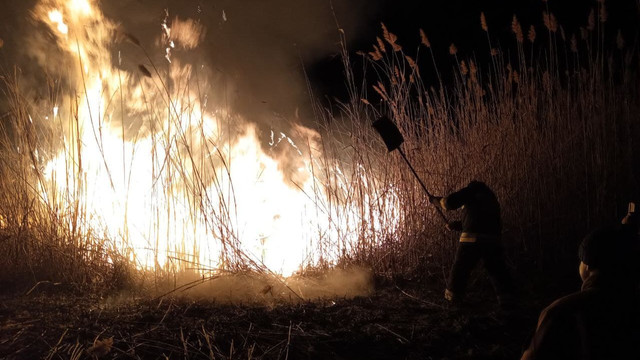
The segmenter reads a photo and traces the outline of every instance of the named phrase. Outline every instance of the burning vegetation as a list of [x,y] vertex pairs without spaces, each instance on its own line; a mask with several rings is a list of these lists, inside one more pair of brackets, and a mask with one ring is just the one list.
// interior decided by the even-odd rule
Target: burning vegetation
[[[372,240],[395,230],[398,221],[384,214],[395,208],[396,196],[392,190],[372,198],[377,184],[366,184],[372,191],[362,194],[354,191],[353,182],[372,183],[375,179],[357,179],[369,170],[349,170],[323,146],[319,132],[295,123],[286,129],[290,134],[272,128],[267,144],[260,142],[256,125],[230,110],[227,105],[208,100],[212,85],[207,68],[182,62],[171,50],[181,48],[183,56],[195,56],[192,52],[204,35],[202,26],[191,20],[165,18],[157,44],[163,50],[164,61],[157,64],[140,42],[103,16],[96,4],[89,1],[41,2],[32,13],[36,21],[45,24],[61,62],[47,68],[65,80],[52,79],[51,99],[43,104],[24,104],[18,78],[10,79],[14,111],[23,111],[7,131],[5,144],[25,166],[18,177],[31,206],[22,213],[4,215],[4,224],[28,228],[30,240],[78,250],[78,264],[98,262],[107,267],[122,267],[151,275],[154,280],[186,270],[211,277],[222,273],[248,270],[287,276],[305,269],[335,265],[341,256],[353,255],[364,233]],[[123,70],[121,53],[112,51],[115,44],[140,55],[141,61],[132,71]],[[106,279],[88,278],[78,283],[110,282]],[[44,224],[48,223],[46,233],[33,233]],[[14,161],[5,163],[17,172]],[[383,209],[376,202],[389,203]]]
[[[620,31],[608,29],[605,1],[599,1],[581,26],[571,31],[559,25],[545,0],[540,23],[524,24],[514,15],[509,42],[494,36],[484,13],[478,16],[478,30],[486,33],[486,46],[471,50],[485,54],[477,57],[454,45],[436,50],[423,30],[415,31],[421,45],[411,51],[385,24],[373,47],[354,58],[348,51],[345,31],[339,31],[348,99],[329,108],[309,94],[314,118],[301,120],[298,113],[281,122],[249,118],[224,99],[233,92],[198,50],[208,31],[200,22],[165,14],[154,43],[146,43],[103,14],[95,0],[40,0],[31,13],[38,32],[25,41],[42,71],[48,96],[34,100],[32,85],[18,66],[3,74],[10,113],[4,117],[0,134],[0,251],[0,284],[30,295],[52,288],[74,293],[108,296],[103,309],[114,317],[136,322],[119,312],[121,291],[153,298],[143,304],[147,313],[158,300],[166,316],[155,320],[164,337],[170,329],[160,325],[175,308],[161,304],[168,295],[265,306],[287,304],[303,313],[305,304],[319,314],[323,305],[337,322],[345,314],[332,298],[353,299],[361,307],[348,314],[363,317],[350,325],[366,323],[364,316],[382,316],[362,296],[373,296],[376,281],[415,279],[423,296],[397,290],[420,312],[441,312],[442,304],[423,299],[438,285],[438,296],[457,246],[402,159],[389,153],[370,123],[384,115],[392,119],[404,136],[404,151],[427,188],[439,195],[479,178],[494,188],[501,205],[507,260],[516,273],[528,271],[522,263],[545,272],[574,257],[578,242],[596,223],[618,219],[628,200],[638,197],[640,85],[638,49]],[[243,356],[288,357],[292,337],[323,336],[321,328],[308,332],[291,322],[277,340],[252,333],[253,320],[246,335],[223,333],[224,347],[215,342],[213,332],[201,324],[193,338],[172,339],[168,352],[188,354],[196,342],[203,357],[238,358],[233,343],[244,337]],[[137,335],[111,324],[129,336],[115,341],[88,328],[74,332],[78,346],[63,349],[69,354],[105,355],[134,341]],[[427,350],[441,339],[414,334],[415,324],[393,331],[386,320],[369,333],[392,338],[393,348],[407,354]],[[496,350],[492,343],[479,350],[483,355],[508,358],[519,352],[518,345]],[[320,354],[342,354],[329,344],[303,343]],[[465,319],[448,317],[442,321],[459,328],[469,315]],[[408,348],[416,339],[432,343]],[[450,62],[438,62],[442,52],[448,54]],[[196,321],[178,306],[192,326]],[[157,341],[157,332],[145,333]],[[61,348],[52,346],[51,357]]]

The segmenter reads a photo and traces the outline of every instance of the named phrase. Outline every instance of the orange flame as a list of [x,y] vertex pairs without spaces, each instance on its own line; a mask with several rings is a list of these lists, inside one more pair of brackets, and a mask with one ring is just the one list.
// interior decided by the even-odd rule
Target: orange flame
[[[76,206],[82,214],[79,231],[101,233],[114,247],[144,268],[179,266],[180,262],[194,263],[209,270],[225,266],[229,254],[287,276],[306,264],[314,264],[321,260],[333,263],[343,251],[350,251],[358,236],[357,231],[363,222],[358,213],[370,214],[367,202],[354,205],[343,202],[338,210],[351,216],[339,215],[324,191],[316,168],[327,165],[322,162],[318,133],[302,126],[293,127],[306,144],[300,148],[287,134],[280,135],[281,145],[272,140],[271,146],[288,146],[288,172],[283,172],[283,163],[277,157],[266,154],[256,135],[256,128],[223,107],[207,105],[192,89],[192,68],[172,57],[166,72],[147,60],[148,76],[128,72],[113,66],[110,49],[117,26],[103,16],[92,0],[45,0],[40,3],[35,12],[56,36],[57,44],[77,63],[67,76],[75,81],[76,97],[69,104],[65,116],[61,107],[54,108],[52,118],[63,135],[62,150],[47,163],[45,172],[47,181],[41,184],[43,196],[50,205],[62,209]],[[199,36],[187,37],[188,26],[180,29],[182,37],[194,42]],[[225,123],[241,124],[235,136]],[[390,202],[397,201],[393,192],[386,192]],[[171,78],[172,89],[163,81]]]

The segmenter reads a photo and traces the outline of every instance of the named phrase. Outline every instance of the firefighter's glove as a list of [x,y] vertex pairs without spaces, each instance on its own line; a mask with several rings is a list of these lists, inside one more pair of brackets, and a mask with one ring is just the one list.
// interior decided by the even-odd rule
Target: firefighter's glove
[[448,222],[446,226],[447,230],[452,231],[462,231],[462,223],[459,221],[451,221],[453,222]]
[[431,196],[429,199],[430,202],[434,205],[439,208],[441,207],[441,203],[442,197],[435,196]]

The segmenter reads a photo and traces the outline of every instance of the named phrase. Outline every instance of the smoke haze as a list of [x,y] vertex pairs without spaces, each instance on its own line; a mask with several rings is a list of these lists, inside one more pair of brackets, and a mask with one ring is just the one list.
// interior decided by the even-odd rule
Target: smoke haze
[[[312,276],[294,276],[284,279],[265,274],[251,273],[242,273],[220,276],[184,290],[177,291],[172,295],[189,298],[211,300],[222,303],[269,304],[277,304],[285,302],[293,302],[323,300],[337,298],[350,298],[371,295],[374,290],[372,271],[363,268],[354,266],[344,269],[334,268]],[[178,281],[189,284],[195,280],[186,277]]]
[[[204,27],[203,38],[198,49],[188,49],[177,44],[171,55],[184,63],[190,63],[210,80],[213,90],[210,95],[244,116],[247,120],[255,122],[273,121],[277,118],[293,120],[299,109],[302,116],[310,101],[302,65],[309,66],[321,59],[337,55],[339,38],[337,19],[348,38],[355,38],[374,12],[375,8],[364,0],[322,0],[264,0],[175,1],[127,0],[123,1],[102,1],[100,6],[106,17],[120,26],[119,30],[138,39],[156,65],[166,66],[164,47],[159,41],[162,34],[161,24],[166,17],[169,27],[175,19],[185,20],[190,19]],[[4,40],[4,46],[0,50],[0,60],[5,73],[17,64],[28,82],[36,84],[44,81],[42,73],[63,77],[66,64],[45,28],[30,16],[31,9],[37,4],[35,0],[5,3],[1,17],[0,38]],[[118,59],[120,68],[133,71],[146,60],[142,51],[125,42],[116,42],[113,47],[113,59]],[[32,94],[32,98],[39,99],[47,94]],[[27,86],[31,89],[43,88],[46,92],[46,86]]]

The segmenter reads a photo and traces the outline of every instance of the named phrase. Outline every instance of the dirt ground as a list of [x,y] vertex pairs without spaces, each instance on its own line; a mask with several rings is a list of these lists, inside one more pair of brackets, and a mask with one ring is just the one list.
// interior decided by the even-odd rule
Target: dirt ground
[[25,293],[4,294],[0,298],[0,358],[9,359],[246,359],[518,359],[534,328],[539,311],[555,296],[550,289],[543,295],[525,288],[521,292],[519,304],[514,311],[506,312],[499,309],[492,288],[486,280],[480,279],[471,283],[466,303],[459,307],[449,307],[442,298],[443,286],[437,281],[379,281],[371,295],[348,299],[342,298],[293,304],[283,302],[266,305],[222,304],[209,300],[195,300],[172,296],[155,299],[123,295],[106,297],[69,295],[63,291],[41,290]]

